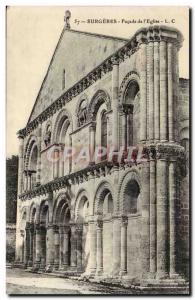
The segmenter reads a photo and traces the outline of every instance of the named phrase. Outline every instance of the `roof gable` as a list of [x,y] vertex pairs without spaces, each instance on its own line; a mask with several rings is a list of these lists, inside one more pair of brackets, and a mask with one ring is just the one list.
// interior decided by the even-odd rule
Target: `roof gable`
[[[29,118],[28,123],[35,119],[36,117],[50,105],[67,90],[101,63],[105,59],[125,44],[127,40],[103,35],[84,32],[73,30],[63,30],[57,45],[41,87]],[[63,77],[65,77],[65,86],[63,89]]]

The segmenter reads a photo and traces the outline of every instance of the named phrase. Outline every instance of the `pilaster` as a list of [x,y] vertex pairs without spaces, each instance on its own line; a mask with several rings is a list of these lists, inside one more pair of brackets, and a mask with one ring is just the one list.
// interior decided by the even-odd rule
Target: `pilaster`
[[112,79],[112,100],[113,118],[113,126],[112,137],[114,152],[117,152],[118,150],[118,102],[119,84],[119,59],[116,55],[116,57],[113,57],[112,64],[113,62]]

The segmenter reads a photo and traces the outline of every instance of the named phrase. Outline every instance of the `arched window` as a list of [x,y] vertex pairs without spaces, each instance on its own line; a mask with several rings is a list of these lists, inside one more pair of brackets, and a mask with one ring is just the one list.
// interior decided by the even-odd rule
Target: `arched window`
[[56,159],[53,164],[53,177],[56,178],[63,176],[69,173],[71,169],[71,157],[67,159],[64,155],[65,152],[66,154],[66,150],[67,148],[68,150],[71,145],[71,134],[70,136],[71,130],[71,126],[69,117],[64,112],[57,122],[55,127],[56,127],[55,131],[54,138],[55,143],[60,145],[55,150]]
[[102,115],[101,122],[101,146],[107,148],[107,118],[105,110]]
[[138,212],[138,207],[139,205],[138,200],[140,192],[139,186],[137,182],[135,180],[131,180],[128,184],[126,189],[125,196],[125,210],[127,213],[134,214]]
[[139,118],[140,118],[139,112],[140,108],[140,99],[139,86],[137,82],[138,81],[133,80],[129,82],[125,91],[124,96],[123,108],[125,115],[125,127],[127,127],[123,130],[126,130],[124,144],[127,146],[134,146],[138,144],[139,142],[139,134],[140,122]]
[[103,215],[105,215],[113,213],[113,201],[111,193],[110,194],[109,190],[105,197],[103,203]]
[[87,103],[86,99],[83,99],[80,104],[79,106],[78,115],[77,113],[78,123],[78,127],[79,127],[85,124],[87,120]]
[[35,143],[32,147],[30,155],[28,168],[27,173],[27,178],[28,176],[27,183],[27,190],[31,190],[36,184],[36,180],[37,166],[38,153],[38,149],[36,144]]
[[51,126],[49,123],[46,129],[44,139],[45,145],[46,147],[50,145],[51,141]]

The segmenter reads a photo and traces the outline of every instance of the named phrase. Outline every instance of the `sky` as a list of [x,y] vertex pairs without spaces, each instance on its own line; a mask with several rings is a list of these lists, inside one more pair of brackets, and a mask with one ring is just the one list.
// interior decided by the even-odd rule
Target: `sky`
[[[180,50],[179,57],[179,69],[180,77],[189,78],[189,71],[188,54],[189,50],[188,9],[180,6],[174,7],[105,7],[72,7],[48,6],[40,7],[36,6],[32,7],[22,6],[9,6],[7,10],[7,57],[6,61],[7,69],[6,88],[7,86],[6,105],[6,118],[7,156],[9,157],[18,153],[18,141],[16,133],[18,130],[25,127],[45,75],[53,53],[63,28],[64,24],[64,14],[67,9],[71,11],[71,15],[70,24],[72,29],[115,36],[129,38],[141,27],[146,27],[152,25],[147,21],[154,22],[160,20],[162,25],[169,25],[178,29],[182,32],[184,39],[183,46]],[[113,24],[106,23],[90,24],[79,22],[77,21],[85,21],[88,19],[101,19],[117,19],[121,23]],[[128,23],[128,20],[142,20],[145,24]]]

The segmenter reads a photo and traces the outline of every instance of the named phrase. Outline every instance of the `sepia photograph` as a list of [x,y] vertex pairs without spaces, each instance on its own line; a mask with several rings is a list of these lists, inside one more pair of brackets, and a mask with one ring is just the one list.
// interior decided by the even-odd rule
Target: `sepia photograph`
[[97,295],[190,295],[191,290],[190,215],[190,83],[189,63],[190,27],[190,8],[183,6],[6,6],[6,15],[6,294],[11,295]]

